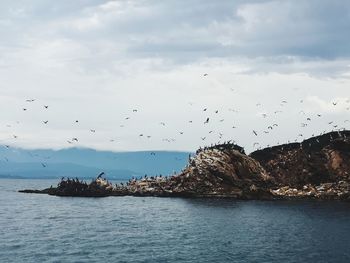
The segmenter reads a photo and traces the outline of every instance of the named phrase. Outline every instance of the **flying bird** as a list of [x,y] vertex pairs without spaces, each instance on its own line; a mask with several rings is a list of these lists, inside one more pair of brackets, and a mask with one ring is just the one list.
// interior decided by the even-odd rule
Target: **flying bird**
[[253,132],[255,135],[256,137],[258,135],[256,131],[254,129]]
[[204,123],[205,124],[209,123],[209,116]]
[[45,124],[49,123],[48,122],[48,120],[42,122]]
[[44,105],[44,108],[47,109],[48,109],[49,106],[48,105]]
[[90,129],[91,132],[94,133],[97,131],[94,129]]

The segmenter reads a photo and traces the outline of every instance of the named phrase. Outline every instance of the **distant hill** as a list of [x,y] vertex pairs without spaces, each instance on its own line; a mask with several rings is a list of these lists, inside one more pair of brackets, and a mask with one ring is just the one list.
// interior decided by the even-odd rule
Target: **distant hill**
[[109,179],[127,179],[133,176],[141,176],[145,174],[151,175],[160,174],[166,175],[171,174],[175,171],[180,171],[186,164],[190,153],[186,152],[155,151],[125,152],[120,152],[100,151],[84,148],[72,148],[60,150],[41,149],[37,150],[29,150],[25,149],[0,146],[0,177],[15,178],[57,178],[63,176],[68,176],[84,178],[90,178],[103,171],[107,174]]

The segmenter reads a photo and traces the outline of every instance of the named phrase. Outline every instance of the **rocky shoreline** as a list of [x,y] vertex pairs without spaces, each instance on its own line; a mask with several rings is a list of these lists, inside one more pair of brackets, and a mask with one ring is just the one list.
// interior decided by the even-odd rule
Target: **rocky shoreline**
[[325,134],[311,138],[300,143],[292,143],[268,148],[246,155],[242,147],[229,142],[199,149],[194,157],[190,158],[188,164],[179,174],[167,177],[161,176],[155,176],[129,180],[126,184],[120,184],[114,185],[100,175],[90,183],[83,182],[76,179],[63,178],[57,187],[52,187],[42,190],[23,190],[19,192],[46,194],[60,196],[98,197],[113,196],[148,196],[171,197],[213,197],[243,199],[264,199],[268,200],[281,199],[309,199],[332,200],[350,200],[350,131],[340,131]]

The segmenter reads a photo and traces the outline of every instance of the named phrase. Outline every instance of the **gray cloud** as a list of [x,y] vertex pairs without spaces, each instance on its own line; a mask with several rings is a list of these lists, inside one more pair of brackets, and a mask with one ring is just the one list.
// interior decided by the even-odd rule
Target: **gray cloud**
[[[347,106],[350,57],[349,35],[350,29],[350,4],[346,1],[309,0],[305,1],[286,0],[282,1],[245,1],[179,0],[102,1],[97,0],[73,1],[15,1],[5,0],[0,2],[0,96],[3,119],[19,129],[5,131],[2,137],[10,139],[13,133],[20,133],[18,143],[29,147],[42,146],[59,147],[73,134],[81,139],[85,146],[108,149],[108,138],[118,137],[117,149],[130,149],[169,148],[193,150],[201,143],[198,134],[205,135],[201,121],[189,128],[187,117],[197,121],[205,118],[201,108],[220,109],[222,119],[231,121],[227,124],[213,121],[212,129],[220,128],[228,140],[233,137],[232,125],[236,124],[242,128],[235,130],[235,138],[245,144],[256,138],[247,135],[247,130],[256,129],[262,133],[266,120],[261,118],[261,112],[268,112],[272,122],[276,118],[285,124],[285,130],[272,138],[265,138],[261,143],[271,143],[288,139],[294,129],[289,122],[300,126],[299,101],[303,99],[310,104],[304,110],[314,115],[321,109],[341,124],[348,111]],[[45,115],[22,115],[23,101],[29,97],[36,97],[38,102],[50,104],[50,111]],[[140,107],[139,115],[135,115],[135,121],[128,122],[131,132],[120,129],[133,107]],[[161,139],[173,137],[180,129],[185,129],[185,135],[173,145],[165,144]],[[154,141],[141,141],[137,134],[148,132],[153,135]],[[332,111],[332,100],[344,101],[339,111]],[[291,101],[287,110],[281,109],[279,102],[287,97]],[[70,119],[81,118],[81,126],[72,128]],[[100,127],[100,132],[92,138],[89,129],[95,126]],[[309,133],[328,128],[326,120]],[[169,128],[159,129],[159,121],[169,121]],[[282,117],[271,114],[278,109],[287,112]],[[41,126],[43,118],[51,120],[44,131]],[[228,108],[237,108],[240,113],[234,115]],[[259,102],[266,106],[260,110],[254,106]],[[28,110],[29,114],[40,110],[43,105],[37,105],[35,111]],[[216,142],[218,138],[208,136],[208,142]],[[209,73],[208,78],[203,79],[203,72]],[[189,101],[194,102],[194,107],[189,107]],[[148,124],[140,127],[142,120]]]

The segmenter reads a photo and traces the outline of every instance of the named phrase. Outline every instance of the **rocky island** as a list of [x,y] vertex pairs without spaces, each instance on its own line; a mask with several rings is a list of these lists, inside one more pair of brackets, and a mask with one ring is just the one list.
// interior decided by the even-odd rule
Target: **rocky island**
[[174,197],[223,197],[241,199],[314,199],[337,200],[350,200],[350,131],[337,131],[310,138],[300,143],[291,143],[272,147],[259,150],[247,155],[242,147],[229,142],[199,149],[194,157],[189,158],[187,166],[178,174],[166,177],[162,176],[155,176],[129,180],[126,184],[118,184],[114,185],[100,175],[89,184],[78,179],[62,179],[57,187],[52,187],[42,190],[23,190],[19,192],[30,193],[38,193],[61,196],[102,197],[109,196],[151,196]]

